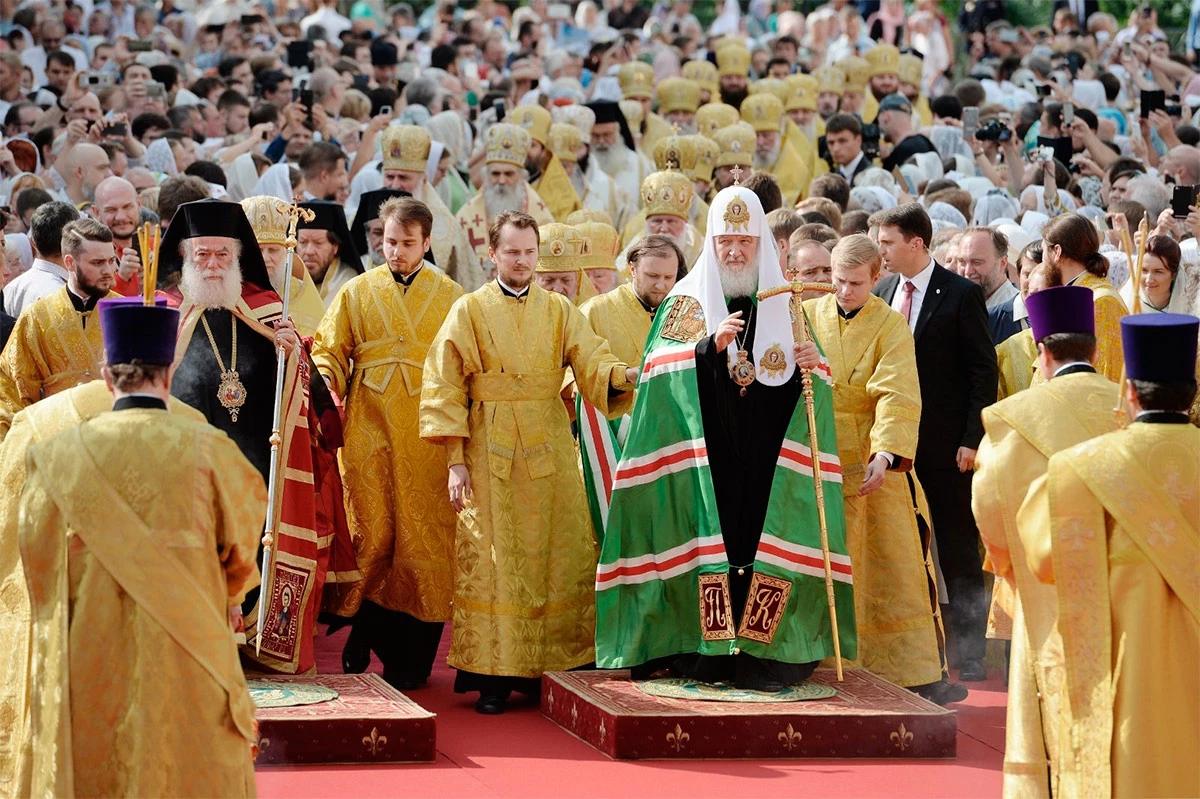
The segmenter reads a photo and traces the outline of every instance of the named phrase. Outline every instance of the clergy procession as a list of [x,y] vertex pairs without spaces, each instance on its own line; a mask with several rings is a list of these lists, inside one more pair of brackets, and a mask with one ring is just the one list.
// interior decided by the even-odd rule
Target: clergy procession
[[[836,784],[806,770],[779,771],[789,793],[1106,797],[1200,797],[1200,94],[1200,3],[1187,4],[893,0],[463,2],[25,0],[0,12],[0,641],[0,795],[13,797],[335,795],[663,795],[689,792],[706,759],[740,758],[720,774],[750,778],[765,758],[946,758],[857,761]],[[661,784],[598,766],[573,784],[499,790],[484,760],[476,793],[419,765],[392,765],[365,788],[313,764],[436,762],[446,766],[521,738],[525,762],[691,759]],[[427,757],[393,753],[423,739]]]

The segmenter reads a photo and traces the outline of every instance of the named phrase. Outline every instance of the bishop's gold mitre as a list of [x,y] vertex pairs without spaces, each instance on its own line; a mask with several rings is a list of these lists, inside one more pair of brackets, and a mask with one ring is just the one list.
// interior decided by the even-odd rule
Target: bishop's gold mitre
[[654,71],[652,66],[639,61],[623,64],[618,70],[617,78],[622,92],[623,99],[651,99],[654,95]]
[[613,226],[613,220],[608,214],[602,211],[590,208],[583,208],[569,214],[565,220],[566,224],[577,227],[586,222],[597,222]]
[[733,166],[752,167],[757,141],[756,132],[752,126],[740,121],[719,131],[713,136],[713,140],[720,146],[721,150],[715,166]]
[[899,57],[897,74],[901,83],[917,86],[921,85],[923,77],[923,70],[924,66],[921,58],[911,54],[906,54]]
[[846,76],[843,71],[835,67],[822,67],[813,71],[812,76],[818,81],[818,94],[832,93],[840,96],[845,92]]
[[750,53],[744,42],[733,41],[720,45],[716,51],[716,59],[718,72],[720,76],[748,75],[750,64]]
[[850,56],[834,64],[845,76],[844,81],[843,94],[851,92],[864,93],[871,76],[872,65],[862,58],[855,56]]
[[580,258],[580,266],[584,269],[601,269],[616,270],[615,260],[620,250],[620,237],[614,226],[601,222],[585,221],[572,224],[580,234],[590,245],[589,252]]
[[251,226],[259,245],[285,245],[289,220],[288,210],[292,205],[276,197],[259,195],[243,199],[240,203]]
[[532,139],[530,135],[524,128],[508,123],[498,123],[489,127],[485,137],[486,163],[508,163],[524,168]]
[[750,95],[741,104],[741,120],[752,126],[755,132],[780,132],[784,110],[783,102],[773,94],[769,93]]
[[431,148],[431,138],[429,133],[421,127],[413,125],[390,125],[383,131],[382,144],[383,168],[424,173]]
[[696,142],[697,154],[696,164],[693,174],[695,180],[707,183],[712,180],[713,172],[721,151],[720,145],[708,137],[697,134],[690,137]]
[[785,80],[776,78],[763,78],[749,84],[748,93],[751,96],[768,93],[773,95],[779,98],[781,102],[786,101],[788,95],[791,91],[791,88]]
[[720,102],[711,102],[700,107],[696,114],[696,125],[697,133],[712,138],[716,132],[733,124],[740,120],[740,114],[737,108]]
[[688,220],[694,191],[692,181],[681,172],[674,170],[667,170],[652,173],[643,180],[641,188],[641,202],[647,218],[659,214],[672,215]]
[[710,95],[717,95],[719,91],[719,74],[715,64],[703,59],[695,59],[682,64],[680,77],[694,81],[704,90],[710,91]]
[[655,145],[653,155],[657,170],[678,169],[691,176],[694,170],[698,153],[696,143],[691,136],[674,135],[661,138]]
[[801,110],[816,111],[816,102],[819,86],[818,81],[811,75],[799,73],[786,80],[791,90],[785,103],[785,111]]
[[700,98],[701,88],[699,84],[688,79],[672,77],[664,80],[657,87],[658,107],[658,112],[664,115],[679,111],[695,113],[700,105]]
[[550,151],[562,161],[573,163],[577,162],[583,145],[582,136],[578,128],[569,124],[555,123],[550,126],[547,144]]
[[889,74],[899,74],[900,52],[895,46],[886,44],[879,44],[866,52],[864,57],[871,68],[870,77]]
[[580,259],[588,250],[586,240],[574,226],[560,223],[550,223],[539,227],[539,253],[535,271],[540,272],[569,272],[581,270]]
[[512,110],[507,121],[512,124],[522,127],[529,133],[533,140],[546,147],[553,119],[550,111],[539,105],[521,105]]

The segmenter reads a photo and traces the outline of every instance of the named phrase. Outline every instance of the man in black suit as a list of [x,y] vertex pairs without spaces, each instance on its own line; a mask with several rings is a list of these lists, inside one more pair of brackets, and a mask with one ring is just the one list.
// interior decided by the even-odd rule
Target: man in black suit
[[872,160],[863,150],[863,125],[856,115],[839,113],[831,117],[826,123],[826,133],[824,137],[824,144],[827,151],[826,159],[832,172],[841,176],[853,187],[855,177],[861,172],[873,166]]
[[914,466],[929,501],[941,568],[947,584],[951,626],[959,655],[960,680],[977,681],[987,678],[983,663],[988,600],[985,594],[977,528],[971,511],[971,482],[976,451],[983,435],[981,410],[996,401],[998,367],[982,290],[974,283],[936,264],[927,251],[933,227],[922,205],[912,203],[875,214],[869,222],[877,234],[884,267],[893,274],[879,283],[874,292],[909,320],[914,336],[923,407]]

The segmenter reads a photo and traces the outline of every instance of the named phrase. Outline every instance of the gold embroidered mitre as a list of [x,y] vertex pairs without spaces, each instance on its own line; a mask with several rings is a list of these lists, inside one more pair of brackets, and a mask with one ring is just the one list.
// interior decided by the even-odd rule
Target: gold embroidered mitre
[[720,155],[721,149],[720,145],[709,137],[696,134],[691,137],[696,143],[697,153],[696,164],[693,174],[694,180],[706,182],[711,181],[713,170]]
[[573,225],[589,245],[589,250],[580,260],[580,264],[583,269],[606,269],[616,271],[617,267],[615,261],[620,249],[620,237],[614,226],[602,222],[584,221]]
[[654,74],[653,69],[650,65],[635,61],[624,64],[618,70],[617,78],[622,92],[622,99],[651,99],[654,95]]
[[693,173],[697,157],[697,151],[696,142],[689,136],[681,136],[673,135],[661,139],[655,144],[653,155],[657,170],[678,169],[689,175]]
[[708,90],[712,96],[719,93],[719,74],[716,66],[707,60],[695,59],[684,63],[681,68],[681,77],[694,81],[704,90]]
[[897,74],[901,83],[917,86],[921,86],[923,75],[923,61],[920,57],[910,54],[901,55],[898,62]]
[[427,131],[417,125],[390,125],[383,131],[382,142],[383,168],[424,173],[431,146],[431,137]]
[[879,44],[866,52],[864,58],[871,67],[870,76],[874,77],[880,75],[899,74],[900,54],[899,49],[892,45],[884,44]]
[[528,152],[532,139],[530,135],[524,128],[508,123],[497,123],[488,128],[485,140],[486,155],[485,159],[487,163],[508,163],[524,168]]
[[507,121],[523,128],[528,132],[533,140],[545,146],[547,143],[552,123],[551,112],[539,105],[523,105],[513,109]]
[[751,234],[750,227],[751,215],[748,204],[740,197],[736,196],[729,200],[724,211],[722,221],[724,234]]
[[781,128],[784,106],[781,100],[773,94],[757,94],[747,97],[741,104],[741,118],[757,132],[778,132]]
[[732,41],[718,47],[716,54],[717,69],[720,76],[748,75],[750,64],[750,53],[744,42]]
[[733,166],[752,167],[757,141],[757,137],[754,129],[751,125],[740,121],[719,131],[714,135],[713,140],[720,146],[721,150],[715,166]]
[[740,121],[740,114],[737,108],[720,102],[706,103],[698,109],[696,115],[696,128],[698,133],[711,139],[716,132]]
[[841,60],[835,65],[845,75],[843,90],[843,94],[851,92],[862,93],[864,92],[871,76],[872,65],[862,58],[852,56]]
[[663,80],[658,86],[657,92],[658,102],[658,112],[664,115],[679,111],[694,113],[699,109],[701,86],[694,81],[673,77]]
[[559,223],[550,223],[539,228],[539,253],[535,272],[568,272],[581,270],[580,260],[587,250],[585,239],[575,227]]
[[595,222],[604,224],[609,226],[613,226],[613,219],[605,212],[589,208],[583,208],[569,214],[566,219],[566,224],[577,227],[586,222]]
[[591,135],[595,122],[595,112],[586,106],[573,104],[565,106],[557,106],[552,109],[552,118],[555,123],[570,124],[578,129],[582,138],[590,141]]
[[548,141],[547,145],[551,152],[562,161],[574,163],[578,161],[579,155],[583,145],[583,141],[580,131],[574,125],[555,123],[550,126]]
[[844,93],[846,86],[846,75],[842,70],[835,67],[823,67],[813,71],[812,75],[818,83],[818,94],[832,93],[840,96]]
[[819,85],[817,80],[812,75],[798,74],[789,78],[786,82],[790,88],[790,92],[785,102],[785,111],[804,110],[815,111]]
[[657,215],[672,215],[688,220],[694,189],[691,179],[681,172],[673,170],[653,172],[642,181],[640,199],[647,218]]
[[763,78],[750,84],[748,88],[748,92],[750,96],[761,94],[772,94],[780,99],[781,103],[785,101],[791,89],[785,80],[774,78]]
[[273,196],[256,196],[243,199],[240,203],[253,230],[259,245],[285,245],[289,220],[287,209],[291,206],[286,202]]

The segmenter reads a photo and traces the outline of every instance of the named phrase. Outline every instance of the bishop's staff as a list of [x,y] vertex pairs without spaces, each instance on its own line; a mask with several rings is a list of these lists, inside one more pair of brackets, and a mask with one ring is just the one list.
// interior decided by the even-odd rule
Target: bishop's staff
[[[281,448],[281,428],[285,380],[288,356],[282,344],[277,344],[276,350],[277,362],[272,429],[270,440],[271,450],[269,470],[266,524],[262,538],[263,554],[261,570],[261,584],[257,617],[256,654],[261,653],[261,641],[265,624],[265,613],[270,597],[273,560],[272,553],[277,533],[276,517],[281,503],[282,484],[280,464]],[[284,212],[288,217],[285,265],[283,276],[281,322],[289,319],[292,272],[297,242],[297,228],[300,218],[311,223],[315,218],[315,212],[291,203]]]
[[153,306],[156,302],[155,292],[159,262],[159,252],[162,240],[161,227],[156,224],[152,226],[149,222],[145,222],[136,232],[141,256],[144,260],[142,280],[143,302],[144,306]]
[[[1141,281],[1144,259],[1148,243],[1149,233],[1147,220],[1144,216],[1139,225],[1138,234],[1139,240],[1136,261],[1133,265],[1133,273],[1131,277],[1133,284],[1133,290],[1130,310],[1130,314],[1138,314],[1141,310]],[[1126,375],[1125,366],[1123,361],[1121,375],[1118,385],[1118,393],[1117,404],[1113,411],[1119,425],[1123,427],[1128,423],[1126,411],[1126,393],[1125,389]]]
[[[813,476],[822,550],[825,582],[833,638],[837,680],[843,680],[839,631],[833,581],[820,457],[811,370],[801,369],[803,393],[807,417],[810,449],[813,467]],[[835,292],[835,286],[827,283],[805,283],[797,281],[789,284],[759,292],[758,301],[789,292],[794,340],[797,345],[810,341],[811,337],[802,305],[802,295],[804,291]]]

